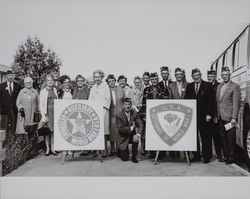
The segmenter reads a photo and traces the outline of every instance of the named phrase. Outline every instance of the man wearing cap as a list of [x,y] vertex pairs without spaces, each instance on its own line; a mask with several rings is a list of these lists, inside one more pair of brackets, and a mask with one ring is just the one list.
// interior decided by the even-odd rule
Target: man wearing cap
[[10,127],[12,133],[16,132],[15,131],[17,118],[17,113],[18,111],[16,105],[16,100],[19,93],[21,89],[21,87],[18,83],[14,82],[15,78],[15,75],[13,70],[8,70],[7,73],[7,81],[0,84],[0,94],[1,98],[0,103],[0,113],[7,116],[7,128]]
[[209,133],[210,127],[210,122],[214,113],[213,100],[214,100],[212,84],[201,79],[202,74],[198,68],[192,70],[192,77],[194,81],[191,83],[187,85],[185,99],[196,99],[197,107],[197,131],[198,129],[197,136],[197,150],[198,151],[194,152],[194,157],[190,160],[193,161],[199,161],[201,160],[200,151],[200,147],[199,134],[201,138],[202,147],[202,151],[203,163],[209,163],[212,156],[212,136],[210,131]]
[[[188,83],[185,78],[185,74],[184,70],[178,67],[178,68],[175,69],[175,74],[176,82],[173,82],[169,84],[169,88],[171,92],[172,99],[184,99],[186,91],[186,90]],[[171,151],[170,154],[171,157],[175,159],[180,157],[180,152]]]
[[160,68],[162,79],[163,80],[158,83],[159,85],[159,87],[164,99],[170,99],[171,97],[171,93],[169,89],[169,84],[173,82],[170,80],[169,79],[169,70],[167,66],[163,66]]
[[[222,83],[218,86],[216,95],[217,103],[217,114],[219,126],[219,130],[221,137],[223,151],[225,158],[225,163],[228,164],[234,163],[235,159],[235,151],[236,135],[236,131],[237,121],[240,105],[240,89],[239,85],[235,83],[230,80],[230,72],[229,68],[224,66],[221,71],[221,76],[223,80],[223,83]],[[225,125],[227,124],[231,124],[232,128],[229,128],[226,132]]]
[[207,81],[211,83],[213,88],[214,96],[214,114],[212,117],[211,124],[211,128],[210,132],[212,133],[212,139],[214,144],[215,150],[215,152],[217,156],[217,158],[220,162],[223,161],[222,154],[222,147],[221,140],[218,128],[218,121],[216,115],[217,110],[216,109],[216,95],[217,87],[220,83],[216,81],[216,71],[212,70],[208,71],[207,72]]
[[[142,147],[142,155],[145,155],[145,151],[144,153],[145,147],[145,135],[146,117],[146,103],[147,99],[164,99],[164,97],[158,84],[159,80],[158,74],[156,72],[150,74],[150,79],[151,85],[145,88],[143,92],[142,106],[140,110],[140,116],[142,119],[144,123],[144,127],[141,139]],[[154,151],[150,151],[149,159],[154,158],[155,158],[156,154],[156,152]],[[163,159],[163,153],[161,152],[160,151],[158,159]]]
[[[118,148],[118,155],[121,159],[123,161],[128,161],[129,159],[129,151],[128,147],[129,143],[132,143],[132,156],[131,161],[134,163],[138,163],[138,161],[136,157],[137,156],[137,152],[139,140],[140,139],[143,128],[143,124],[138,114],[135,110],[132,109],[132,103],[130,98],[124,98],[122,101],[122,106],[123,110],[116,115],[116,123],[118,130],[117,142]],[[137,132],[136,130],[137,127]]]

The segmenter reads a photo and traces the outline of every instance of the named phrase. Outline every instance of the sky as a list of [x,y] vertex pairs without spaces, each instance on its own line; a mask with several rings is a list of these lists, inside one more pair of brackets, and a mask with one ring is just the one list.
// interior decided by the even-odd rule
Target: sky
[[131,83],[134,76],[141,75],[144,71],[159,72],[160,67],[164,65],[169,66],[172,77],[175,67],[181,67],[186,70],[187,78],[191,82],[191,68],[200,68],[203,74],[204,79],[206,79],[206,71],[210,65],[233,40],[250,22],[250,1],[242,0],[154,0],[129,0],[125,1],[117,0],[98,1],[76,0],[56,0],[52,1],[46,0],[12,0],[6,1],[0,0],[0,64],[11,66],[16,49],[26,40],[28,35],[38,37],[46,48],[52,48],[62,60],[61,74],[67,74],[73,79],[78,73],[86,77],[90,76],[95,69],[102,69],[106,75],[111,73],[116,75],[125,74]]

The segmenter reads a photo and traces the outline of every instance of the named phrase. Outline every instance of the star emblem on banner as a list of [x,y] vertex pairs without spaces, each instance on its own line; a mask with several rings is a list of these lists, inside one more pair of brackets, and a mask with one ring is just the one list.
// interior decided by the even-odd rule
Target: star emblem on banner
[[74,119],[69,119],[69,121],[73,126],[72,135],[85,136],[87,135],[86,125],[90,123],[91,121],[92,120],[83,118],[80,112],[78,112],[77,117]]

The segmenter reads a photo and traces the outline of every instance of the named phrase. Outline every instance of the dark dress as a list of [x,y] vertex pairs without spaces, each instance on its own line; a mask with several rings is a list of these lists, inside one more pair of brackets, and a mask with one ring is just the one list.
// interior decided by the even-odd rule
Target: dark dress
[[53,89],[50,89],[46,88],[48,92],[47,104],[47,108],[48,120],[49,120],[48,125],[51,131],[54,131],[54,99],[57,99],[57,97]]

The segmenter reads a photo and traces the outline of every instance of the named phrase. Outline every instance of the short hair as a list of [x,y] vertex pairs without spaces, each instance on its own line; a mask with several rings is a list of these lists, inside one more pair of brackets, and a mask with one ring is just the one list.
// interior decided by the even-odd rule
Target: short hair
[[118,83],[121,79],[125,79],[126,83],[127,82],[127,78],[123,75],[120,75],[118,78]]
[[192,75],[195,73],[199,72],[200,73],[201,73],[199,69],[197,68],[193,69],[192,70]]
[[83,79],[83,82],[85,82],[85,78],[81,75],[80,74],[76,76],[75,81],[76,83],[78,80],[79,79]]
[[134,79],[134,83],[136,79],[137,81],[137,79],[140,80],[141,84],[142,82],[142,80],[140,76],[135,76]]
[[143,76],[147,76],[150,77],[150,73],[149,72],[145,72],[144,71]]
[[122,103],[125,104],[123,103],[128,102],[132,104],[132,102],[131,98],[128,98],[126,97],[122,99]]
[[32,83],[33,81],[33,80],[30,76],[26,76],[24,79],[24,84],[27,80],[31,80]]
[[47,82],[50,77],[54,82],[53,76],[50,74],[49,74],[45,76],[45,81]]
[[165,70],[169,71],[169,70],[168,66],[162,66],[160,69],[161,72]]
[[107,84],[109,80],[110,79],[114,79],[116,82],[116,79],[114,75],[113,74],[109,74],[106,79]]
[[158,76],[157,72],[152,73],[150,74],[150,78],[157,77],[158,77]]
[[62,75],[59,79],[60,83],[63,83],[67,78],[70,82],[70,77],[67,75]]
[[184,73],[184,70],[179,67],[178,66],[175,70],[175,74],[176,72],[180,72]]
[[93,73],[93,77],[95,73],[99,73],[102,79],[103,79],[105,75],[103,71],[99,69],[95,70]]

